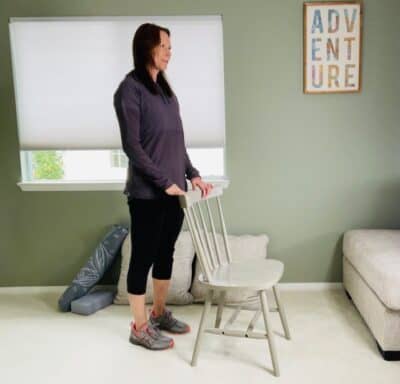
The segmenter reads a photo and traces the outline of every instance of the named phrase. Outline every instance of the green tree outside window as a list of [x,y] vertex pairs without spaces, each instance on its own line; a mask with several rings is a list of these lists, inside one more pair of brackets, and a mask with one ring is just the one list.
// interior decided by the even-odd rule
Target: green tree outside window
[[33,153],[33,179],[62,179],[64,175],[62,154],[56,151],[38,151]]

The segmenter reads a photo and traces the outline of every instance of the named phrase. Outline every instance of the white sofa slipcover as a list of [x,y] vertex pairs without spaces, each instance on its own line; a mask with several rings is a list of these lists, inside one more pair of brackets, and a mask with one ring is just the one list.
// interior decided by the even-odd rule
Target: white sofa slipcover
[[384,230],[361,229],[347,231],[344,236],[343,243],[343,279],[344,287],[367,324],[375,338],[382,356],[387,360],[400,360],[400,230]]

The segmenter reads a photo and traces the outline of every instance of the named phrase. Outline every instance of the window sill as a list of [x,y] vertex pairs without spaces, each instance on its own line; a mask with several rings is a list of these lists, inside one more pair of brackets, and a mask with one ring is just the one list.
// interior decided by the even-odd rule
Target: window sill
[[[125,187],[125,181],[74,181],[76,182],[68,181],[35,181],[33,182],[18,182],[17,184],[22,191],[123,191]],[[230,181],[226,178],[208,178],[206,177],[202,179],[207,182],[223,188],[228,188]],[[190,187],[190,182],[187,183]]]

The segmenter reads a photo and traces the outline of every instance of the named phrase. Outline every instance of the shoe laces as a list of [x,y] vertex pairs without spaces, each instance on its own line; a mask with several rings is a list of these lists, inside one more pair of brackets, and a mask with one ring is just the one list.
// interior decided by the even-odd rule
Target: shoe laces
[[148,324],[146,330],[145,330],[151,337],[156,338],[158,336],[158,332],[157,332],[156,328],[155,328],[150,324]]
[[156,324],[153,324],[149,322],[148,323],[146,331],[151,337],[156,338],[157,338],[162,335],[161,332],[157,326],[157,322]]
[[[177,319],[173,317],[172,313],[173,312],[169,310],[165,310],[164,316],[168,323],[169,323],[172,325],[175,325],[176,324],[178,320]],[[172,322],[172,324],[171,323]]]
[[151,316],[153,325],[158,328],[161,324],[161,322],[165,321],[169,326],[174,326],[178,321],[178,320],[174,318],[171,311],[167,309],[165,309],[163,314],[157,317],[156,317],[152,314]]
[[145,325],[144,329],[139,330],[135,328],[134,329],[134,324],[132,321],[131,326],[132,331],[136,333],[143,332],[147,333],[151,338],[155,338],[161,334],[157,327],[153,326],[155,325],[149,322],[147,322],[146,327]]

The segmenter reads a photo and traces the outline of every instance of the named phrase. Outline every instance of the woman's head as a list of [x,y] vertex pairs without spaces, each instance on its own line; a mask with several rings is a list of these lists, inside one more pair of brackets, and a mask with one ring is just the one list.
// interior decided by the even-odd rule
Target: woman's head
[[132,45],[134,66],[136,72],[145,85],[154,93],[151,84],[151,77],[149,73],[150,68],[158,70],[157,81],[170,97],[172,92],[164,76],[163,72],[167,66],[171,56],[170,31],[166,28],[150,23],[144,23],[136,31],[134,36]]

